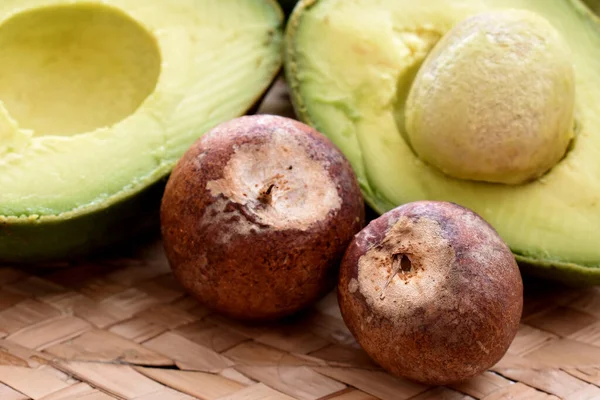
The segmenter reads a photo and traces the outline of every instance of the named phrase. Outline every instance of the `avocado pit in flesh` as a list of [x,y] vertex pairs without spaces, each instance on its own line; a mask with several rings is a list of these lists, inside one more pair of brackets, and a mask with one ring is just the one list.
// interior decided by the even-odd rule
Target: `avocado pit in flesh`
[[538,0],[438,1],[383,0],[368,6],[360,0],[316,0],[299,3],[291,17],[287,33],[285,66],[295,109],[301,120],[317,128],[342,149],[354,168],[367,203],[380,214],[406,203],[424,200],[438,200],[456,203],[475,211],[495,228],[528,273],[576,284],[600,284],[600,249],[595,238],[600,237],[600,164],[596,155],[600,150],[600,115],[595,111],[600,101],[600,21],[578,0],[543,2]]
[[575,79],[569,48],[561,36],[548,21],[535,13],[523,10],[503,10],[481,13],[460,22],[438,42],[428,55],[415,78],[407,100],[405,121],[407,136],[412,147],[423,161],[430,163],[451,177],[509,184],[518,184],[539,178],[564,157],[573,135],[575,88]]

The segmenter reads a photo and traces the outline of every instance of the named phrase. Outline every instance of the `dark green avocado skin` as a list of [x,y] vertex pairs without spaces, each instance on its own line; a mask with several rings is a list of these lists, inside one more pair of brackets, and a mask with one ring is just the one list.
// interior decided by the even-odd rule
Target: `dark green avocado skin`
[[514,255],[523,274],[541,279],[560,282],[565,285],[573,287],[588,287],[600,285],[600,266],[585,266],[569,263],[549,262],[542,260],[538,260],[517,254]]
[[0,264],[19,264],[42,263],[73,260],[90,254],[112,249],[116,246],[126,245],[134,242],[140,237],[153,232],[158,232],[160,202],[167,179],[166,177],[147,187],[142,191],[104,209],[70,218],[41,222],[34,221],[18,224],[11,224],[0,222]]

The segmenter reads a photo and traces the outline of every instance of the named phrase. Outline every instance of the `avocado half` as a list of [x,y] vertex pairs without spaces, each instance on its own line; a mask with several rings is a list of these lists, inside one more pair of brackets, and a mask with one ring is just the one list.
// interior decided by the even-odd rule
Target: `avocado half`
[[[357,0],[304,0],[295,9],[288,24],[286,33],[285,72],[292,94],[293,105],[300,119],[326,134],[347,156],[359,178],[366,202],[381,214],[401,204],[424,199],[451,201],[472,209],[490,222],[508,244],[525,272],[576,284],[600,284],[600,98],[600,21],[581,0],[455,0],[384,0],[376,2]],[[575,138],[566,156],[541,178],[521,185],[496,184],[452,178],[421,161],[414,153],[405,139],[404,108],[414,78],[424,60],[437,42],[458,22],[481,12],[509,8],[528,9],[545,18],[560,32],[570,47],[576,79]]]
[[274,0],[4,0],[0,4],[0,203],[0,262],[43,261],[74,257],[126,239],[156,223],[164,182],[177,160],[194,141],[215,125],[246,113],[261,99],[280,71],[282,62],[283,12]]

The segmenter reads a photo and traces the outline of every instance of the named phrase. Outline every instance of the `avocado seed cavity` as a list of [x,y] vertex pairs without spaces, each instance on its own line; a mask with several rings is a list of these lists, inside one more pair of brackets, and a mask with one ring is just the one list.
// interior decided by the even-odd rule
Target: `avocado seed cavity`
[[63,2],[66,4],[31,7],[0,22],[0,51],[3,55],[0,65],[0,97],[2,105],[21,128],[31,130],[35,136],[53,135],[70,136],[114,125],[125,119],[137,110],[155,89],[161,72],[161,56],[156,39],[151,32],[122,10],[101,2]]
[[546,20],[534,13],[523,10],[501,10],[478,14],[460,22],[440,40],[423,63],[412,85],[406,105],[405,118],[406,136],[415,153],[425,162],[454,178],[509,184],[518,184],[532,180],[544,174],[563,158],[573,137],[575,85],[574,69],[570,60],[569,49],[557,30]]

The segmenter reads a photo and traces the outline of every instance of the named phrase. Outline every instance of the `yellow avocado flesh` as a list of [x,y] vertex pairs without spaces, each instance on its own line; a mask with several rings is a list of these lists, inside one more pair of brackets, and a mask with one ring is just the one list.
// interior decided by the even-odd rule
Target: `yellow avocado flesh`
[[38,8],[17,14],[0,25],[0,51],[3,61],[0,65],[0,98],[8,112],[19,124],[22,129],[32,130],[36,136],[49,135],[70,135],[92,131],[100,127],[113,125],[132,114],[155,88],[160,71],[161,57],[156,41],[141,25],[117,9],[89,4],[82,4],[78,6],[63,5]]
[[[294,105],[300,117],[330,137],[348,157],[358,175],[367,201],[380,213],[407,202],[425,199],[452,201],[473,209],[491,224],[521,259],[551,267],[555,266],[572,268],[600,266],[600,247],[596,244],[600,236],[600,115],[597,111],[600,101],[600,25],[579,0],[457,0],[449,2],[444,0],[383,0],[375,2],[367,0],[318,0],[305,2],[295,12],[288,27],[286,42],[286,74],[293,92]],[[520,185],[495,184],[451,178],[421,161],[410,148],[406,139],[404,109],[409,91],[421,64],[434,45],[458,22],[482,12],[513,8],[533,11],[549,21],[560,33],[570,48],[575,76],[575,139],[565,158],[558,162],[547,174],[532,182]]]
[[168,173],[181,154],[206,131],[218,123],[243,114],[259,99],[277,74],[281,64],[281,11],[275,3],[267,0],[102,0],[3,0],[0,4],[0,187],[0,223],[18,223],[35,219],[68,217],[106,207],[138,192]]

